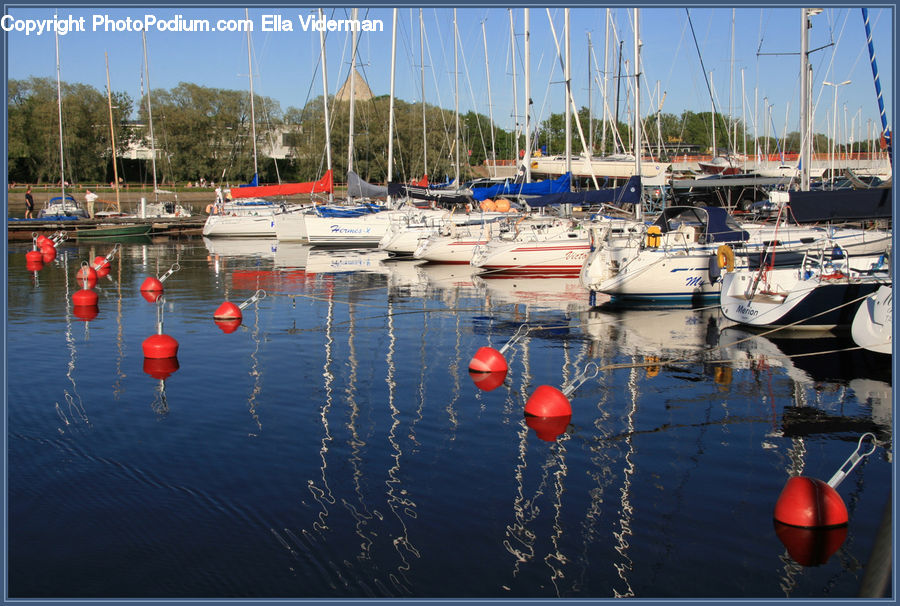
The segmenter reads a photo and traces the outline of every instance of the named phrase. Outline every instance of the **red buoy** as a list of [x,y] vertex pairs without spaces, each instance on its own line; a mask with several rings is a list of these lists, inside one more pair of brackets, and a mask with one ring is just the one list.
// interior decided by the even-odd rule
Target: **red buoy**
[[786,548],[791,558],[798,563],[804,566],[819,566],[825,564],[828,560],[841,546],[845,540],[848,532],[848,525],[830,528],[801,528],[774,521],[776,535]]
[[57,256],[57,251],[55,247],[51,245],[47,245],[45,246],[41,246],[40,251],[41,251],[42,261],[45,263],[49,263],[55,260]]
[[552,386],[546,385],[541,385],[535,391],[526,403],[525,410],[526,415],[530,415],[538,417],[553,417],[570,416],[572,412],[571,404],[566,396],[558,389]]
[[99,314],[99,310],[97,305],[75,305],[73,308],[73,314],[79,319],[85,321],[91,321]]
[[507,375],[507,370],[492,372],[477,372],[470,369],[469,373],[476,387],[484,391],[491,391],[501,385]]
[[97,279],[97,274],[96,270],[85,262],[83,262],[81,268],[76,273],[76,278],[79,284],[86,284],[85,288],[92,288],[96,285]]
[[140,288],[142,292],[146,291],[153,292],[163,292],[163,286],[160,280],[153,276],[148,276],[143,282]]
[[840,526],[848,523],[848,512],[840,495],[828,484],[818,479],[799,476],[789,478],[775,506],[774,518],[777,522],[803,528],[816,528]]
[[31,250],[26,253],[26,263],[34,263],[39,262],[43,263],[43,257],[41,251],[37,250]]
[[226,301],[219,306],[214,313],[214,319],[221,320],[231,320],[242,319],[242,313],[239,307],[232,302]]
[[82,289],[72,293],[72,302],[74,306],[96,306],[98,302],[98,296],[96,292],[91,289]]
[[156,290],[141,290],[140,293],[147,302],[154,303],[163,295],[162,291]]
[[94,260],[93,266],[97,272],[98,277],[102,278],[109,274],[110,270],[110,264],[105,256],[96,256]]
[[242,318],[235,318],[233,319],[215,319],[214,322],[224,333],[229,334],[234,332],[241,326],[242,322]]
[[38,247],[43,247],[47,245],[53,246],[55,247],[53,240],[42,234],[41,234],[36,237],[35,241]]
[[501,372],[505,373],[508,369],[508,364],[501,352],[491,347],[483,346],[476,353],[470,362],[468,367],[471,372],[490,373],[497,372]]
[[37,261],[26,261],[26,267],[27,271],[33,272],[37,272],[42,269],[44,265],[42,259]]
[[171,336],[163,334],[154,334],[144,340],[142,347],[145,358],[173,358],[177,356],[178,342]]
[[571,419],[571,415],[551,417],[538,417],[526,415],[525,421],[528,426],[534,430],[538,438],[545,441],[554,441],[565,432]]
[[149,358],[145,357],[143,364],[143,371],[154,378],[162,380],[166,379],[179,369],[179,364],[176,357],[162,358]]

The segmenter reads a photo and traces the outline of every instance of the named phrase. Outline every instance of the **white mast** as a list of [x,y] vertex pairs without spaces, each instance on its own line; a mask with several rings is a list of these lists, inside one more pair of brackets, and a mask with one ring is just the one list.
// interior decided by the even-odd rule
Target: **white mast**
[[146,39],[145,32],[142,30],[142,37],[144,56],[145,67],[147,82],[147,101],[148,117],[150,134],[151,152],[154,192],[155,199],[158,203],[158,192],[156,174],[156,165],[155,160],[156,156],[155,141],[153,130],[153,125],[151,103],[151,88],[149,70],[149,62],[146,45]]
[[111,91],[108,62],[108,55],[105,51],[108,106],[110,125],[111,147],[111,155],[113,167],[116,198],[116,204],[117,212],[121,212],[119,192],[119,185],[116,158],[116,150],[112,108]]
[[428,172],[427,157],[427,130],[425,88],[425,74],[424,51],[424,28],[423,9],[419,8],[420,34],[420,50],[421,72],[422,104],[423,143],[423,176],[427,176]]
[[491,142],[491,163],[489,166],[493,168],[490,172],[492,177],[496,177],[496,164],[495,141],[495,135],[491,89],[490,73],[486,37],[485,23],[483,20],[481,24],[482,28],[487,83],[488,98]]
[[[565,60],[564,73],[566,100],[565,129],[565,140],[566,170],[569,175],[569,188],[571,189],[572,178],[571,173],[572,166],[571,159],[572,150],[571,139],[571,118],[572,112],[569,106],[569,100],[571,97],[571,72],[570,67],[571,59],[569,19],[569,8],[564,8],[564,21],[565,39],[564,43],[565,53]],[[590,164],[590,156],[588,155],[587,160]]]
[[456,187],[459,187],[460,169],[460,162],[459,155],[460,151],[459,136],[459,106],[458,67],[458,40],[457,17],[457,11],[454,7],[453,12],[454,40],[454,65],[455,87],[455,140],[454,144],[455,148],[455,179]]
[[603,113],[601,143],[601,155],[606,155],[606,140],[607,118],[608,66],[609,44],[609,24],[611,16],[609,7],[606,10],[606,23],[604,59],[602,95],[603,103]]
[[531,102],[530,83],[530,9],[526,7],[524,10],[524,34],[525,38],[524,42],[525,54],[524,60],[525,80],[525,88],[524,92],[525,100],[525,118],[524,122],[525,132],[525,151],[524,155],[525,169],[525,183],[531,183],[531,150],[530,127],[530,106]]
[[519,149],[518,116],[518,99],[516,69],[516,49],[514,27],[514,23],[512,9],[508,9],[510,28],[511,54],[512,72],[513,101],[514,105],[513,111],[514,125],[513,133],[515,142],[515,153],[514,162],[518,163],[519,159]]
[[801,144],[799,162],[801,166],[801,181],[800,185],[801,191],[808,191],[810,175],[809,166],[811,145],[808,131],[809,91],[808,77],[809,73],[808,28],[808,8],[801,8],[801,45],[800,102],[800,140]]
[[[351,63],[349,89],[350,98],[349,115],[348,163],[347,168],[348,172],[353,170],[354,132],[355,87],[354,87],[356,67],[357,40],[358,34],[356,28],[353,28],[352,37]],[[355,23],[357,21],[358,9],[354,8],[351,13],[351,21]]]
[[[634,112],[634,128],[635,134],[634,141],[635,173],[640,179],[641,175],[641,129],[640,106],[640,78],[641,74],[640,51],[639,14],[639,9],[634,8],[634,42],[635,64],[635,89]],[[642,205],[640,201],[635,207],[635,217],[638,221],[642,219]],[[641,192],[641,198],[643,198],[643,192]]]
[[[257,144],[255,124],[255,111],[253,85],[252,56],[250,30],[249,27],[247,33],[248,55],[249,83],[251,118],[251,131],[254,165],[254,177],[258,177]],[[249,12],[245,7],[245,17],[249,23]]]
[[392,180],[393,152],[394,107],[395,81],[396,36],[397,28],[397,15],[398,9],[394,7],[393,12],[392,41],[391,52],[390,98],[389,109],[389,130],[388,153],[388,164],[387,179],[388,183]]
[[[326,155],[327,171],[332,171],[332,162],[330,138],[330,122],[328,104],[328,86],[326,60],[325,37],[324,30],[320,30],[320,48],[322,68],[323,90],[324,121],[325,125],[325,137]],[[324,22],[323,10],[319,7],[318,12],[319,20]],[[333,202],[333,192],[329,192],[328,197],[329,203]]]
[[62,203],[64,209],[66,206],[64,166],[63,131],[62,121],[61,94],[60,62],[59,55],[58,32],[55,31],[56,64],[57,68],[57,82],[58,104],[59,132],[60,160],[60,178]]

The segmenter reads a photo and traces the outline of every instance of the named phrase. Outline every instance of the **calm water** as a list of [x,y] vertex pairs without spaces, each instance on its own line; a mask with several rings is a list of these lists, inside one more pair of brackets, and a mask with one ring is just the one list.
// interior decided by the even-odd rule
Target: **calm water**
[[[384,261],[379,253],[329,252],[265,241],[192,241],[124,245],[109,276],[98,281],[99,313],[89,322],[79,319],[69,302],[80,262],[108,252],[113,244],[64,244],[57,259],[36,274],[25,270],[25,247],[11,244],[8,253],[7,390],[8,580],[9,597],[186,597],[689,598],[816,598],[857,596],[893,484],[891,361],[861,353],[801,354],[850,347],[848,339],[757,337],[722,325],[714,310],[614,310],[592,306],[576,279],[480,279],[465,268]],[[824,563],[805,565],[792,556],[773,528],[773,507],[788,477],[799,474],[828,481],[867,430],[877,434],[878,446],[838,488],[851,516],[846,537]],[[565,387],[592,361],[602,369],[571,394],[573,417],[557,440],[544,440],[524,421],[524,404],[539,385]],[[484,344],[500,349],[524,322],[531,330],[505,352],[510,369],[503,383],[489,391],[478,388],[467,371],[470,358]],[[167,378],[145,365],[141,343],[159,328],[178,341],[177,367]],[[261,288],[267,295],[243,308],[243,325],[228,334],[213,322],[213,312],[226,300],[242,304]],[[166,280],[163,303],[145,301],[138,288],[148,275],[162,275],[177,261],[181,268]]]

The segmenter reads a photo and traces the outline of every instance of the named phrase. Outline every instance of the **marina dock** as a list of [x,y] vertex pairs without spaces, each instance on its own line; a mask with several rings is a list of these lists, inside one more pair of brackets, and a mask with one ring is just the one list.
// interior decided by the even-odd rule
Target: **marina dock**
[[151,226],[148,236],[152,238],[174,238],[200,236],[206,219],[206,214],[188,217],[135,219],[133,218],[76,219],[53,220],[41,219],[8,219],[7,224],[8,241],[23,241],[32,240],[32,233],[45,234],[60,231],[66,231],[69,238],[74,238],[78,232],[118,226],[147,225]]

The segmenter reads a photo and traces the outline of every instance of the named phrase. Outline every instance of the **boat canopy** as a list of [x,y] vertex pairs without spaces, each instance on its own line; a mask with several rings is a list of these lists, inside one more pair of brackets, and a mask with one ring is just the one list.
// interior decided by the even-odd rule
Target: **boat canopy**
[[388,187],[371,184],[362,179],[355,171],[348,171],[347,175],[348,181],[347,196],[359,198],[385,198],[388,194]]
[[789,204],[793,219],[800,223],[808,223],[863,220],[871,220],[883,218],[892,218],[892,188],[872,188],[870,189],[857,189],[793,192],[789,194]]
[[332,170],[328,170],[320,180],[309,182],[274,184],[276,185],[250,186],[244,186],[230,189],[232,198],[251,198],[281,195],[285,196],[298,194],[321,193],[333,192],[333,174]]
[[487,187],[472,187],[474,200],[479,201],[506,195],[512,196],[525,195],[543,195],[563,193],[570,190],[571,173],[566,173],[558,178],[526,183],[517,183],[513,180],[509,180]]
[[566,204],[581,205],[609,204],[618,205],[627,203],[636,204],[640,202],[641,196],[641,176],[633,175],[624,185],[617,188],[607,188],[574,192],[556,193],[530,198],[526,200],[527,205],[532,208],[544,207],[548,205]]
[[664,233],[675,231],[682,225],[691,225],[701,228],[702,234],[702,241],[706,243],[747,241],[750,237],[748,232],[741,229],[735,220],[722,207],[709,207],[675,206],[664,209],[654,223]]

